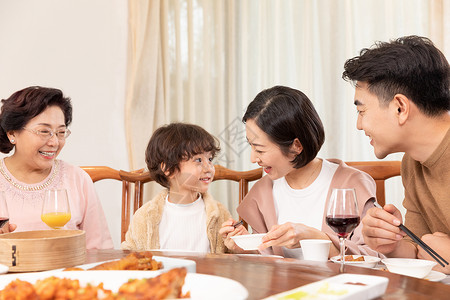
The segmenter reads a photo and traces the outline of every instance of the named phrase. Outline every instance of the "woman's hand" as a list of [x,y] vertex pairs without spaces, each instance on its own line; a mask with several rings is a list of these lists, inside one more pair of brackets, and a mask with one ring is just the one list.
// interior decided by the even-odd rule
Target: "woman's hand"
[[259,248],[260,251],[273,246],[283,246],[291,249],[300,247],[299,241],[303,239],[324,239],[329,240],[328,236],[324,233],[314,228],[305,225],[300,223],[294,223],[288,222],[281,225],[274,225],[266,235],[262,239],[263,242]]
[[236,221],[232,219],[229,219],[223,223],[221,228],[219,231],[219,233],[222,237],[224,241],[225,246],[233,252],[236,253],[247,253],[242,248],[238,247],[235,243],[231,238],[233,236],[240,235],[249,234],[245,227],[242,225],[237,226],[236,228],[232,225],[236,223]]
[[0,234],[2,234],[12,232],[17,228],[17,225],[15,224],[8,223],[8,225],[6,225],[0,228]]

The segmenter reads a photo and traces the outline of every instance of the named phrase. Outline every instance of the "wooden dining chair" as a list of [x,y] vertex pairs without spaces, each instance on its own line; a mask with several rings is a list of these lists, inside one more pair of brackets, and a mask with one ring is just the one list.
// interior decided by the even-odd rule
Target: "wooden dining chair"
[[[220,165],[215,165],[215,172],[214,181],[219,180],[230,180],[239,183],[239,195],[238,199],[240,204],[248,192],[250,182],[255,181],[259,179],[263,176],[263,168],[254,169],[246,171],[238,171],[226,168]],[[248,224],[243,220],[243,225],[248,229]]]
[[143,172],[143,169],[131,172],[121,170],[117,170],[106,166],[82,166],[81,168],[88,173],[94,183],[102,180],[111,179],[121,181],[122,185],[121,227],[121,241],[125,241],[125,236],[132,216],[143,203],[143,184],[152,180],[150,177],[148,172]]
[[119,171],[106,166],[81,166],[83,167],[79,167],[88,173],[94,183],[100,180],[108,179],[121,180],[119,173]]
[[120,175],[120,171],[106,166],[81,166],[81,168],[88,173],[94,183],[103,180],[110,179],[120,181],[122,182],[122,209],[121,215],[122,213],[121,236],[121,241],[123,241],[125,236],[126,231],[128,227],[124,228],[124,216],[129,216],[128,208],[128,204],[130,202],[126,200],[131,193],[131,189],[129,183],[123,180]]
[[133,215],[143,204],[144,184],[153,180],[150,176],[149,171],[145,172],[141,169],[139,170],[129,172],[122,170],[119,171],[119,175],[123,183],[122,200],[122,207],[121,230],[121,241],[125,241],[125,236],[129,226],[131,219]]
[[376,186],[376,195],[378,204],[384,206],[386,202],[385,189],[385,181],[390,178],[397,176],[400,176],[401,161],[356,161],[352,162],[346,162],[346,164],[367,173],[375,180]]

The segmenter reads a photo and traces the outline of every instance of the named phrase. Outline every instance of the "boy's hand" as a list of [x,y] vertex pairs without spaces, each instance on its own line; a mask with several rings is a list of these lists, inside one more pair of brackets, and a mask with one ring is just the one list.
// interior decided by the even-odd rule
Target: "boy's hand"
[[239,235],[249,234],[248,232],[242,224],[236,227],[236,228],[232,225],[236,223],[236,221],[232,219],[229,219],[223,223],[221,228],[219,231],[219,233],[222,237],[224,241],[225,246],[233,252],[236,253],[243,253],[245,252],[242,248],[238,247],[235,243],[231,238],[232,236]]

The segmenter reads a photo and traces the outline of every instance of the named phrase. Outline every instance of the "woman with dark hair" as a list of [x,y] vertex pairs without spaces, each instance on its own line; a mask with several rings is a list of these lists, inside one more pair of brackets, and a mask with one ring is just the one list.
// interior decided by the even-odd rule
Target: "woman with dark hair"
[[42,204],[45,191],[56,189],[66,189],[68,194],[71,213],[71,218],[64,228],[71,229],[80,229],[86,231],[86,248],[112,248],[113,245],[101,204],[98,199],[91,179],[87,173],[80,169],[56,158],[64,146],[71,132],[68,128],[72,120],[72,106],[69,98],[64,97],[61,90],[36,86],[32,86],[16,92],[7,99],[2,100],[2,105],[0,115],[0,152],[7,153],[14,149],[14,153],[0,161],[0,190],[4,191],[7,202],[10,220],[10,227],[0,229],[1,233],[12,231],[44,230],[49,228],[41,219]]
[[[333,188],[355,188],[359,210],[363,215],[373,204],[376,193],[375,181],[367,174],[348,166],[342,161],[335,159],[324,160],[316,156],[324,141],[324,129],[321,121],[309,98],[300,91],[282,86],[276,86],[260,92],[247,108],[243,118],[246,128],[247,140],[251,147],[251,161],[260,165],[267,174],[254,185],[237,209],[238,214],[251,226],[253,232],[267,233],[263,238],[263,243],[259,248],[263,253],[274,254],[301,259],[303,256],[299,241],[305,239],[324,239],[333,241],[330,251],[330,256],[339,255],[339,241],[335,232],[326,225],[325,218],[326,205]],[[244,252],[230,237],[235,235],[249,234],[243,226],[236,227],[232,226],[234,220],[229,220],[222,225],[221,233],[227,247],[234,252]],[[361,226],[358,226],[347,243],[348,251],[354,254],[362,254],[378,255],[365,245],[361,235]]]

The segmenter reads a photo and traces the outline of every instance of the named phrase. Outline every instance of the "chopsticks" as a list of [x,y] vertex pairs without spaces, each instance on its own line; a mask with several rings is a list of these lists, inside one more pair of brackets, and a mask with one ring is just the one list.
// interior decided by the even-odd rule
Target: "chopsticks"
[[243,224],[243,220],[241,220],[231,225],[234,227],[235,228],[242,224]]
[[[398,227],[402,230],[416,243],[420,246],[437,262],[443,267],[445,267],[445,264],[448,265],[450,264],[443,258],[424,242],[405,226],[401,223]],[[379,208],[383,208],[376,202],[374,202],[374,206]]]
[[430,247],[412,232],[405,226],[401,223],[398,227],[402,230],[415,242],[420,246],[443,267],[445,267],[444,262],[447,266],[449,263],[444,259]]

